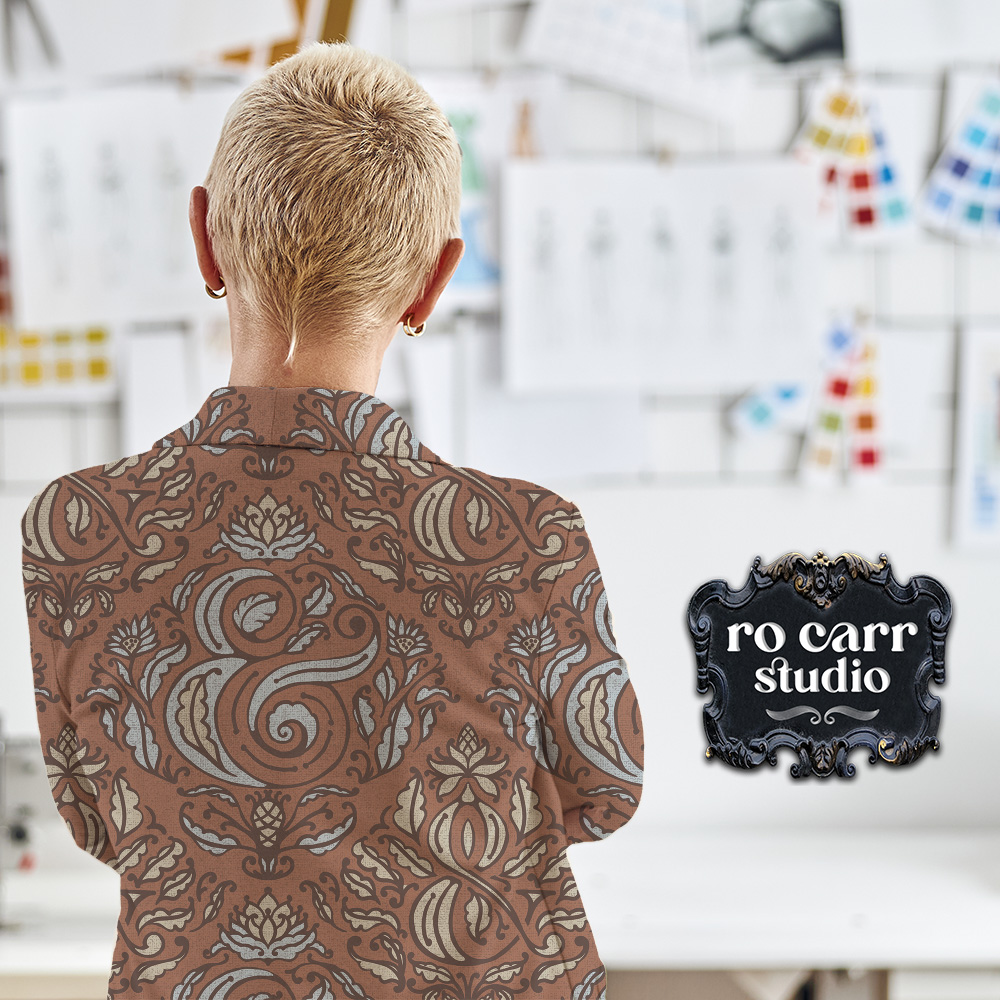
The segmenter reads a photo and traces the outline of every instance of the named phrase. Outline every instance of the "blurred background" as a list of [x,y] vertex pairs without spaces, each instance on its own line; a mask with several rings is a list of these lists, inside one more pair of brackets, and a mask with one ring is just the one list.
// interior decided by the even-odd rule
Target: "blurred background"
[[[20,567],[19,519],[30,498],[52,477],[149,449],[230,378],[225,304],[205,296],[186,221],[188,190],[203,179],[226,108],[245,83],[306,41],[344,39],[394,58],[414,73],[447,112],[462,142],[464,260],[420,340],[396,336],[376,389],[445,460],[555,488],[584,511],[646,726],[646,786],[636,818],[606,842],[574,846],[569,854],[609,977],[608,1000],[659,998],[953,1000],[1000,998],[1000,824],[996,740],[1000,683],[993,626],[1000,527],[1000,4],[987,0],[183,0],[150,6],[122,0],[4,0],[0,6],[0,514],[0,595],[9,620],[0,677],[0,1000],[104,997],[119,905],[118,876],[76,848],[56,812],[40,762]],[[756,554],[768,562],[789,551],[888,555],[897,579],[928,573],[946,584],[954,603],[938,751],[899,769],[854,754],[855,778],[792,780],[791,759],[747,773],[708,759],[685,608],[697,586],[716,577],[741,587]]]

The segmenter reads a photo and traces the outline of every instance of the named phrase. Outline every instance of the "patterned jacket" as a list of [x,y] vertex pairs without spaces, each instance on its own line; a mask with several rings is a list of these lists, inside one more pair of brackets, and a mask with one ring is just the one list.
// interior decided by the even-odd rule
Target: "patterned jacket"
[[395,997],[433,1000],[501,1000],[517,997],[601,1000],[606,976],[565,852],[568,844],[605,838],[634,814],[641,794],[643,725],[625,662],[617,652],[602,577],[577,506],[539,485],[448,464],[417,440],[404,418],[378,397],[356,390],[228,386],[213,390],[193,418],[142,453],[61,476],[35,495],[23,516],[23,571],[42,749],[56,806],[78,845],[121,875],[121,905],[108,997],[319,1000]]

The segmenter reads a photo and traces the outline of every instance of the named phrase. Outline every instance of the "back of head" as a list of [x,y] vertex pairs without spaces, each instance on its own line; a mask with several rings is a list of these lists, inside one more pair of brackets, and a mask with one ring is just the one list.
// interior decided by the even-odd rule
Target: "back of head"
[[344,43],[314,43],[275,65],[243,91],[228,112],[205,182],[208,194],[208,231],[216,261],[229,291],[236,292],[250,310],[294,343],[308,338],[311,332],[335,327],[351,333],[393,321],[423,292],[446,241],[460,235],[461,149],[446,116],[411,75],[390,60]]

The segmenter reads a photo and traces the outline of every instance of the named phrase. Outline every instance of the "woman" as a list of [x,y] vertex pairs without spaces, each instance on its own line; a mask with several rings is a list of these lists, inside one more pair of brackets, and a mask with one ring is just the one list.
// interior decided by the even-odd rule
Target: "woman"
[[642,790],[642,721],[624,660],[617,653],[602,577],[577,506],[540,485],[451,465],[420,442],[400,415],[373,394],[385,350],[402,320],[407,334],[419,335],[459,260],[460,149],[445,117],[410,75],[389,61],[344,44],[317,44],[281,62],[243,92],[227,116],[205,185],[192,192],[190,218],[205,287],[228,304],[234,356],[230,384],[212,391],[193,418],[138,455],[62,476],[38,493],[23,516],[24,572],[42,743],[57,806],[79,845],[121,874],[122,903],[108,996],[304,1000],[387,996],[474,1000],[527,996],[594,1000],[605,995],[605,975],[565,853],[568,844],[604,838],[633,815]]

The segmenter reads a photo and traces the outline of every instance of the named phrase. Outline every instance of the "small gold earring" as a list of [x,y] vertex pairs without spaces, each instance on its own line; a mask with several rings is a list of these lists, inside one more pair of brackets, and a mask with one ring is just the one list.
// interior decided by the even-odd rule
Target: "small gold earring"
[[410,312],[403,321],[403,330],[408,336],[417,337],[423,333],[426,325],[426,322],[420,324],[419,328],[414,328],[410,322],[414,313]]
[[227,292],[224,283],[219,293],[210,288],[206,282],[205,287],[206,291],[211,298],[219,299],[226,296]]

